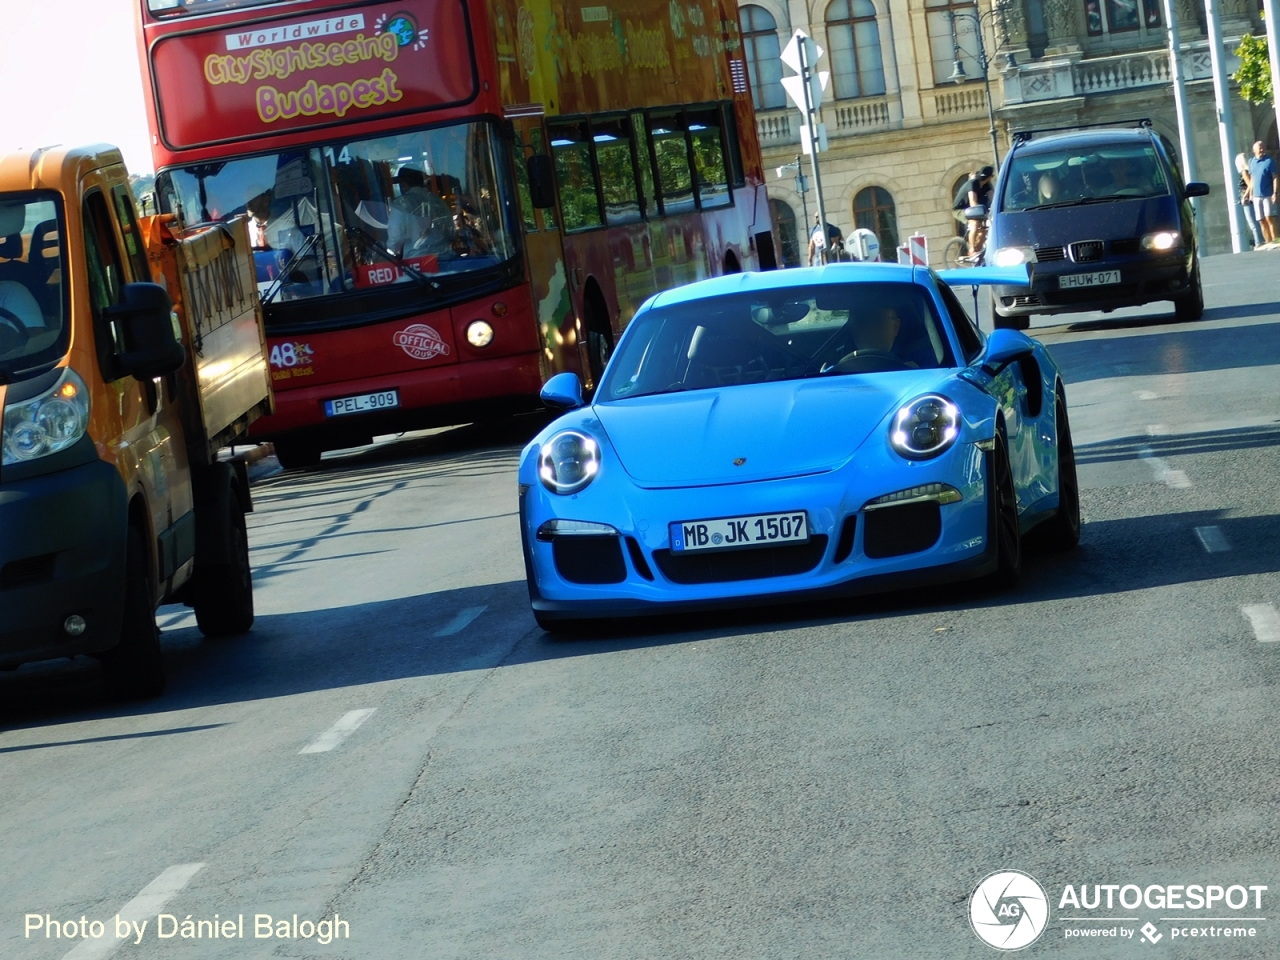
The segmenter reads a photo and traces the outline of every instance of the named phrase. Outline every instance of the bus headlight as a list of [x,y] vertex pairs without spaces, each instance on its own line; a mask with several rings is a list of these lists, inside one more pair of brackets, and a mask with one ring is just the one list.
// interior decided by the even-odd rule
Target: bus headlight
[[466,336],[469,343],[475,348],[484,348],[492,342],[494,335],[494,329],[487,321],[477,319],[471,322],[466,329]]
[[555,494],[566,495],[578,492],[590,484],[599,472],[601,460],[599,445],[590,436],[574,431],[565,431],[554,435],[540,450],[538,471],[540,479],[545,488]]
[[0,445],[3,451],[0,461],[4,466],[27,462],[65,450],[80,440],[88,427],[90,406],[88,390],[80,377],[68,367],[52,387],[40,395],[21,401],[6,404],[3,414],[3,424]]

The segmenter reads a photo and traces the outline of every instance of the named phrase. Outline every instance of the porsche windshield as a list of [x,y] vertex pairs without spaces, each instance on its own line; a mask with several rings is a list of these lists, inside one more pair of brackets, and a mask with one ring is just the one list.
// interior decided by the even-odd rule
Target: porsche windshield
[[1004,184],[1003,210],[1043,209],[1091,203],[1166,195],[1169,190],[1167,179],[1152,144],[1121,143],[1112,145],[1093,145],[1083,149],[1077,147],[1015,156]]
[[884,282],[829,284],[696,299],[651,309],[634,319],[597,397],[607,402],[648,395],[795,379],[953,366],[947,335],[927,290],[917,284]]
[[43,192],[0,195],[0,384],[20,375],[31,368],[55,361],[65,352],[68,328],[64,315],[64,272],[62,268],[64,248],[60,223],[60,202],[55,194]]

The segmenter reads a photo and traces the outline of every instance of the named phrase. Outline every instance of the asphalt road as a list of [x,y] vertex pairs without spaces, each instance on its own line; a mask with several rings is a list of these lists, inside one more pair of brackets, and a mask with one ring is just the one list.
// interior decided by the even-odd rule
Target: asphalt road
[[[0,957],[42,960],[118,957],[565,960],[569,958],[982,958],[996,955],[969,929],[968,896],[987,873],[1012,868],[1033,874],[1049,892],[1052,920],[1025,957],[1280,957],[1280,616],[1280,492],[1275,479],[1280,430],[1280,256],[1253,254],[1205,261],[1207,313],[1202,323],[1175,325],[1167,308],[1036,324],[1065,371],[1082,478],[1083,538],[1071,556],[1033,555],[1019,590],[994,596],[967,586],[846,603],[647,623],[594,639],[558,642],[538,631],[528,611],[516,528],[515,455],[534,424],[452,430],[331,456],[319,472],[264,476],[250,521],[259,618],[251,635],[205,642],[182,607],[160,611],[172,684],[163,699],[126,708],[103,702],[92,661],[33,665],[0,676]],[[1268,885],[1259,910],[1062,910],[1065,884]],[[1256,917],[1254,938],[1175,939],[1170,915]],[[243,937],[157,938],[156,914],[195,921],[244,917]],[[1150,918],[1161,940],[1068,937],[1068,929],[1135,927]],[[340,917],[344,938],[326,945],[292,936],[298,923]],[[114,938],[115,915],[149,922],[138,944]],[[287,920],[286,937],[254,938],[254,914]],[[49,936],[43,917],[75,922],[74,938]],[[80,939],[80,918],[105,923],[105,937]],[[1065,918],[1088,915],[1139,919],[1088,923]]]

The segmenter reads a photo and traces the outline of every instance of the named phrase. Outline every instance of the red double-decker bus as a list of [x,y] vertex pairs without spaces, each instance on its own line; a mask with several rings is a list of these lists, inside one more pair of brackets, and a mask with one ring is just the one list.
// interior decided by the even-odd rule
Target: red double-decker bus
[[622,0],[599,6],[566,5],[556,0],[398,0],[358,3],[323,0],[140,0],[140,57],[145,71],[159,207],[189,225],[248,216],[268,334],[276,413],[255,423],[256,436],[273,441],[284,466],[313,464],[324,450],[365,442],[375,435],[537,408],[540,385],[554,372],[578,370],[589,386],[598,377],[618,335],[642,301],[657,290],[722,272],[775,267],[774,243],[739,35],[735,0]]

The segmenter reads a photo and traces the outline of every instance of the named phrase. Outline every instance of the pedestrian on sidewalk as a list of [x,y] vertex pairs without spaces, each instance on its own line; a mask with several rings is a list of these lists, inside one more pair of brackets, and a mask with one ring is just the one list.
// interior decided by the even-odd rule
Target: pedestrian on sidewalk
[[1261,246],[1263,242],[1261,231],[1254,212],[1251,189],[1251,180],[1248,169],[1248,162],[1243,152],[1236,155],[1235,160],[1235,165],[1238,175],[1238,182],[1237,189],[1246,222],[1255,248]]
[[1269,244],[1277,239],[1276,230],[1277,190],[1280,185],[1274,160],[1268,156],[1266,146],[1261,140],[1253,145],[1253,155],[1248,165],[1255,218],[1259,222],[1265,243]]

